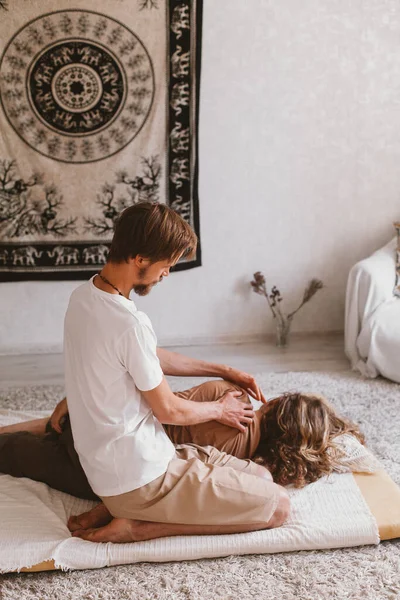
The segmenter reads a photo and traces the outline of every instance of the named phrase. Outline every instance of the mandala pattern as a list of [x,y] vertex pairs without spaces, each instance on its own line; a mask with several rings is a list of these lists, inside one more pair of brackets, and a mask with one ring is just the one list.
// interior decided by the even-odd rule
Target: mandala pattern
[[88,11],[76,10],[65,10],[44,15],[30,22],[15,34],[5,49],[0,63],[0,88],[2,105],[9,122],[20,137],[35,150],[55,160],[73,163],[85,163],[101,160],[118,152],[135,138],[147,120],[154,98],[154,72],[149,54],[140,39],[123,24],[107,16]]

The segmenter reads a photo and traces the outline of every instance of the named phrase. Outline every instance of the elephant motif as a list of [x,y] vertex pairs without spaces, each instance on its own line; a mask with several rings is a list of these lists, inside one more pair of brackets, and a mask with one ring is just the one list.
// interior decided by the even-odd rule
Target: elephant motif
[[71,247],[58,245],[60,246],[54,247],[52,251],[47,251],[47,255],[51,258],[56,257],[55,266],[67,264],[78,264],[79,258],[79,249]]
[[176,116],[180,115],[183,112],[181,107],[185,107],[189,106],[190,94],[189,84],[182,81],[180,81],[173,86],[171,96],[171,100],[170,102],[171,106],[175,112]]
[[37,251],[37,249],[32,246],[27,246],[14,249],[11,253],[12,263],[14,266],[18,264],[28,266],[36,266],[35,259],[41,257],[44,251]]
[[176,199],[171,203],[170,208],[179,214],[186,221],[190,222],[191,210],[191,200],[183,200],[182,196],[177,195]]
[[4,249],[2,250],[0,250],[0,262],[2,262],[2,264],[6,265],[7,263],[8,256],[9,254],[8,250]]
[[171,168],[170,180],[175,184],[178,189],[182,187],[183,183],[183,180],[189,180],[189,163],[188,159],[177,158],[173,160]]
[[173,12],[171,26],[172,31],[176,34],[178,40],[182,35],[182,30],[190,28],[190,12],[188,4],[180,4],[175,7]]
[[171,58],[171,62],[172,72],[173,77],[177,79],[183,78],[189,76],[190,62],[190,52],[182,53],[182,47],[178,45],[176,50],[173,54]]
[[182,125],[179,121],[172,130],[170,136],[170,140],[173,153],[187,152],[189,149],[189,128],[182,128]]
[[89,264],[106,263],[107,257],[109,250],[107,246],[103,245],[95,245],[97,246],[92,246],[85,248],[82,252],[85,264]]

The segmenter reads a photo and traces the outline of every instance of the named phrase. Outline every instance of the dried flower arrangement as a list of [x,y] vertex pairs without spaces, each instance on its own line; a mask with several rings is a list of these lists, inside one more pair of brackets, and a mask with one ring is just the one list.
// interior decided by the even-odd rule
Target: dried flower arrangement
[[323,282],[314,278],[308,283],[305,289],[302,300],[297,309],[288,314],[284,313],[281,308],[282,297],[280,292],[275,285],[273,286],[270,293],[268,291],[266,281],[264,276],[260,271],[253,274],[254,279],[250,282],[254,292],[265,297],[272,312],[274,319],[276,319],[277,346],[282,347],[286,346],[288,343],[291,324],[295,314],[321,289],[324,287]]

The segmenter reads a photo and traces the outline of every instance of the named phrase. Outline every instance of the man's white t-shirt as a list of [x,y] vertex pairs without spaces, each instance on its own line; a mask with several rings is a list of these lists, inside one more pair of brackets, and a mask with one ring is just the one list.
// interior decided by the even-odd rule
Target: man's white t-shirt
[[166,472],[167,467],[175,452],[175,448],[141,393],[155,388],[162,382],[163,374],[156,352],[157,340],[149,318],[137,309],[134,302],[122,296],[105,292],[94,286],[93,278],[75,290],[71,296],[65,319],[64,340],[65,375],[67,399],[75,447],[89,482],[95,493],[100,496],[119,495],[145,485]]

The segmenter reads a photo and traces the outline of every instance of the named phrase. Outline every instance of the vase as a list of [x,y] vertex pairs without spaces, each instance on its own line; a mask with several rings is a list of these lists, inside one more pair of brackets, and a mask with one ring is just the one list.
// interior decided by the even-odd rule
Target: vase
[[276,347],[285,347],[288,345],[290,333],[291,323],[291,319],[278,319],[276,326]]

